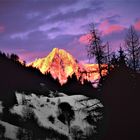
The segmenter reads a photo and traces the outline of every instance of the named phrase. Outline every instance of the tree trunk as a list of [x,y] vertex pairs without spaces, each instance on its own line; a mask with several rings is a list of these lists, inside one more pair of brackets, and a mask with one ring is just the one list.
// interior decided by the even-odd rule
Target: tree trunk
[[135,57],[134,46],[133,48],[133,70],[136,71],[136,66]]
[[98,63],[99,73],[100,75],[100,79],[102,79],[102,72],[101,65],[102,64]]
[[68,131],[70,135],[70,124],[68,122]]

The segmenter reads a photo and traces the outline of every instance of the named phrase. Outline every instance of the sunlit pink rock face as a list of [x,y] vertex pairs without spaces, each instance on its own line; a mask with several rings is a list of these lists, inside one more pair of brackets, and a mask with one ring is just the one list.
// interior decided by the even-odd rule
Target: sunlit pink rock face
[[[61,85],[62,85],[67,82],[68,77],[70,76],[71,77],[75,72],[75,74],[77,77],[78,80],[80,77],[82,84],[85,78],[86,79],[90,81],[96,80],[100,78],[98,71],[98,65],[96,64],[82,64],[78,63],[74,57],[69,53],[66,51],[62,49],[54,48],[49,54],[49,55],[43,58],[41,58],[37,59],[29,64],[28,65],[28,66],[32,66],[38,69],[44,74],[50,72],[52,76],[55,80],[57,77],[59,81]],[[104,71],[103,74],[106,74],[106,71]]]

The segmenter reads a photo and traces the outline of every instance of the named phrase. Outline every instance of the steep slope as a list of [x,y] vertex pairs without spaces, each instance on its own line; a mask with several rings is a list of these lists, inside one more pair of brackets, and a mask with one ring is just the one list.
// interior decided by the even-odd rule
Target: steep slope
[[[40,58],[29,64],[28,65],[28,66],[32,66],[38,69],[44,74],[50,72],[54,79],[58,78],[58,79],[61,84],[62,85],[67,82],[68,77],[70,76],[71,77],[74,73],[77,77],[77,79],[81,78],[80,79],[83,84],[84,79],[88,80],[89,81],[95,81],[99,79],[100,77],[98,71],[98,65],[96,64],[82,64],[78,63],[74,57],[66,51],[62,49],[54,48],[49,54],[49,55],[43,58]],[[107,71],[103,71],[103,74],[106,74]],[[103,66],[105,66],[104,64]]]
[[78,64],[73,56],[69,54],[69,53],[62,49],[55,48],[51,51],[53,52],[50,52],[48,56],[43,58],[38,59],[28,65],[28,66],[32,66],[37,68],[44,74],[48,72],[50,72],[54,79],[58,78],[58,79],[62,85],[63,84],[66,83],[67,79],[67,77],[72,75],[74,73],[78,74]]
[[[86,119],[88,115],[93,113],[94,115],[94,119],[98,119],[96,120],[99,121],[101,120],[103,116],[102,115],[104,114],[99,114],[102,112],[98,112],[97,109],[103,109],[103,105],[102,104],[99,100],[95,99],[91,99],[87,97],[82,95],[78,95],[68,96],[67,95],[63,93],[58,93],[61,94],[61,97],[53,97],[41,96],[39,97],[34,94],[29,95],[25,95],[22,93],[16,93],[17,100],[18,104],[14,106],[11,110],[11,113],[21,115],[24,119],[29,113],[33,113],[36,119],[37,123],[45,128],[53,129],[54,130],[61,134],[68,136],[69,134],[68,127],[66,123],[64,122],[58,117],[60,113],[59,111],[60,111],[58,106],[62,103],[68,103],[72,108],[74,112],[74,117],[72,121],[71,120],[71,125],[70,127],[72,128],[76,126],[80,129],[85,137],[87,137],[88,133],[88,128],[93,128],[92,131],[94,132],[92,132],[95,136],[96,130],[96,124],[90,124]],[[52,119],[53,117],[53,120],[49,119],[51,115]]]
[[103,139],[104,140],[109,140],[107,139],[116,140],[126,140],[139,139],[140,121],[139,122],[140,114],[140,108],[139,110],[140,103],[139,99],[140,99],[140,73],[136,73],[129,68],[125,66],[121,66],[121,67],[116,68],[108,75],[106,80],[101,91],[104,104],[104,105],[106,109],[106,116],[107,122],[105,131],[105,135]]
[[2,133],[1,131],[2,131],[0,128],[0,138],[1,140],[4,139],[14,140],[18,140],[16,134],[17,136],[17,133],[19,129],[19,127],[12,125],[6,122],[0,120],[0,123],[1,129],[2,127],[4,132],[3,133],[4,137],[1,137]]
[[31,68],[32,67],[26,67],[19,63],[20,62],[15,62],[10,59],[4,55],[0,53],[0,90],[1,92],[0,96],[0,100],[4,102],[7,106],[14,105],[12,104],[16,103],[14,92],[14,91],[18,90],[33,91],[40,94],[46,93],[47,95],[47,90],[41,92],[40,90],[42,90],[41,83],[44,83],[47,87],[48,89],[57,90],[57,87],[53,80],[50,79],[43,75],[39,70]]

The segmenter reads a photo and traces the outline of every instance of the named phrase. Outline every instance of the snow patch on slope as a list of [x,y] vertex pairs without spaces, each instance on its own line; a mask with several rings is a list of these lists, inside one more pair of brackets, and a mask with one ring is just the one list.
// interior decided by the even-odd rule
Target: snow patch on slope
[[4,122],[0,120],[0,125],[4,126],[5,128],[5,133],[4,134],[5,138],[10,138],[12,140],[18,140],[17,137],[17,133],[19,129],[19,127],[17,127],[6,122]]
[[3,111],[2,101],[0,101],[0,113],[4,112]]
[[[72,107],[75,113],[75,118],[71,123],[71,127],[75,125],[79,126],[82,131],[84,132],[84,130],[88,127],[92,127],[85,119],[88,113],[86,113],[90,110],[92,110],[98,106],[98,107],[102,108],[103,106],[98,99],[90,99],[87,97],[82,95],[64,96],[66,94],[63,94],[63,97],[56,97],[50,98],[52,97],[39,96],[41,97],[34,95],[36,94],[26,95],[25,94],[16,92],[16,95],[18,104],[14,106],[11,110],[12,113],[14,113],[18,114],[23,117],[24,117],[24,109],[28,107],[28,108],[32,109],[38,121],[38,124],[46,128],[51,128],[62,134],[68,135],[68,126],[60,121],[57,117],[59,112],[58,108],[58,104],[65,102],[69,103]],[[53,116],[55,119],[54,123],[50,122],[48,118],[49,116]]]

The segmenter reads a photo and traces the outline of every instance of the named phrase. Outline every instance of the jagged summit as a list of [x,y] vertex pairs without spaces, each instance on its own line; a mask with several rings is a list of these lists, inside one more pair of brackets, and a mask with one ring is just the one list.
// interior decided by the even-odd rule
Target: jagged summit
[[33,62],[28,65],[30,65],[37,68],[44,74],[48,72],[50,72],[54,79],[58,78],[61,84],[62,84],[66,83],[67,79],[67,77],[73,75],[71,74],[76,73],[77,75],[78,69],[79,67],[77,62],[75,58],[70,54],[66,51],[62,49],[54,48],[46,57],[37,59]]
[[68,77],[73,75],[74,73],[77,77],[77,80],[80,76],[82,82],[85,79],[92,81],[93,80],[99,79],[98,67],[97,64],[82,64],[78,63],[76,59],[69,53],[65,50],[56,48],[54,48],[46,57],[37,59],[29,64],[28,66],[32,66],[38,69],[44,74],[50,72],[54,79],[58,78],[59,82],[62,84],[66,83]]

